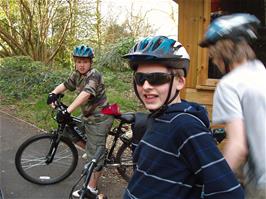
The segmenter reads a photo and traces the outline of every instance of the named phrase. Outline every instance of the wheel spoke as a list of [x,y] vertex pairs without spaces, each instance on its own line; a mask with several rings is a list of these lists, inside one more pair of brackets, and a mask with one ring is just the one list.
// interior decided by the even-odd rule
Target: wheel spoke
[[43,134],[41,135],[35,136],[26,141],[18,150],[16,157],[16,166],[18,171],[25,179],[37,184],[51,184],[56,183],[61,181],[71,174],[74,170],[77,164],[78,156],[77,151],[74,145],[69,141],[60,140],[59,144],[52,161],[49,163],[47,163],[47,156],[51,146],[51,135],[47,134]]

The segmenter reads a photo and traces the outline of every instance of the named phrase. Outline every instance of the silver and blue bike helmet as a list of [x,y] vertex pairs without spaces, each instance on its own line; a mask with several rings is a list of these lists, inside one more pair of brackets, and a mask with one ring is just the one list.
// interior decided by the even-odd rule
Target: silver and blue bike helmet
[[236,42],[241,40],[244,39],[249,43],[250,43],[256,39],[257,39],[257,30],[260,24],[260,21],[253,15],[245,13],[239,13],[237,14],[227,15],[219,17],[212,22],[209,26],[205,34],[204,39],[198,44],[202,47],[207,47],[211,45],[214,45],[218,40],[225,39],[230,39]]
[[147,37],[136,43],[129,53],[123,56],[123,58],[127,59],[132,70],[136,70],[138,65],[142,63],[159,63],[164,65],[170,68],[183,69],[186,77],[187,73],[188,74],[190,58],[186,50],[181,43],[167,37],[163,36],[157,36],[153,37]]
[[88,58],[93,59],[94,57],[94,53],[93,49],[86,45],[78,45],[80,46],[76,46],[73,51],[73,57],[77,57]]

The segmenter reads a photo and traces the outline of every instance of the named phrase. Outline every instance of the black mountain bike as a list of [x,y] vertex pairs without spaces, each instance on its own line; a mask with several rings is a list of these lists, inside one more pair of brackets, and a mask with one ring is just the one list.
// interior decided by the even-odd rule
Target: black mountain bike
[[[58,128],[48,133],[39,134],[29,138],[19,147],[16,153],[15,160],[16,169],[23,178],[35,184],[44,185],[54,184],[64,180],[75,170],[78,162],[78,151],[73,142],[79,141],[85,145],[86,139],[85,133],[81,126],[81,119],[77,117],[73,117],[73,122],[70,124],[64,124],[58,123]],[[116,120],[117,125],[110,130],[107,137],[111,138],[111,145],[107,147],[106,153],[105,166],[116,167],[122,178],[128,181],[133,173],[132,149],[131,151],[132,143],[131,135],[128,134],[129,130],[128,125],[134,121],[134,113],[129,113],[119,114],[115,111],[106,114],[113,115]],[[55,112],[66,108],[66,106],[61,102],[62,94],[55,104],[56,104]]]

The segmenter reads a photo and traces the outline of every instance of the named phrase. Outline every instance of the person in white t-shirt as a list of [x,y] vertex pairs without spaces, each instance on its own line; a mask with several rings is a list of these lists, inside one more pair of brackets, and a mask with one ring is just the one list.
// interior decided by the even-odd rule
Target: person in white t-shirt
[[226,131],[228,140],[225,144],[223,153],[232,170],[236,172],[245,162],[244,170],[245,178],[244,183],[247,199],[259,199],[266,198],[266,73],[265,66],[257,59],[251,46],[254,40],[257,39],[257,31],[260,21],[253,15],[241,13],[239,14],[225,15],[214,20],[209,26],[204,38],[199,45],[209,49],[209,55],[213,63],[217,65],[220,71],[225,74],[218,84],[214,94],[213,111],[213,124],[225,124]]

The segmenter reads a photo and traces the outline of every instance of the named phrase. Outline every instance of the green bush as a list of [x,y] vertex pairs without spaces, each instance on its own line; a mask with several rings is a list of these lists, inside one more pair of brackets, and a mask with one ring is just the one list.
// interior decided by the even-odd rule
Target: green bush
[[129,51],[133,46],[135,42],[135,40],[136,39],[128,37],[130,38],[125,38],[121,39],[115,43],[111,44],[107,46],[102,54],[98,58],[96,64],[98,68],[107,68],[116,71],[125,71],[129,70],[129,68],[126,61],[121,57],[129,52]]
[[0,92],[7,97],[20,100],[21,99],[26,98],[30,96],[38,95],[50,92],[54,87],[60,83],[65,79],[69,72],[68,70],[64,71],[58,71],[54,72],[49,70],[50,68],[44,65],[43,63],[35,61],[28,57],[22,56],[16,57],[10,57],[4,58],[0,60]]

